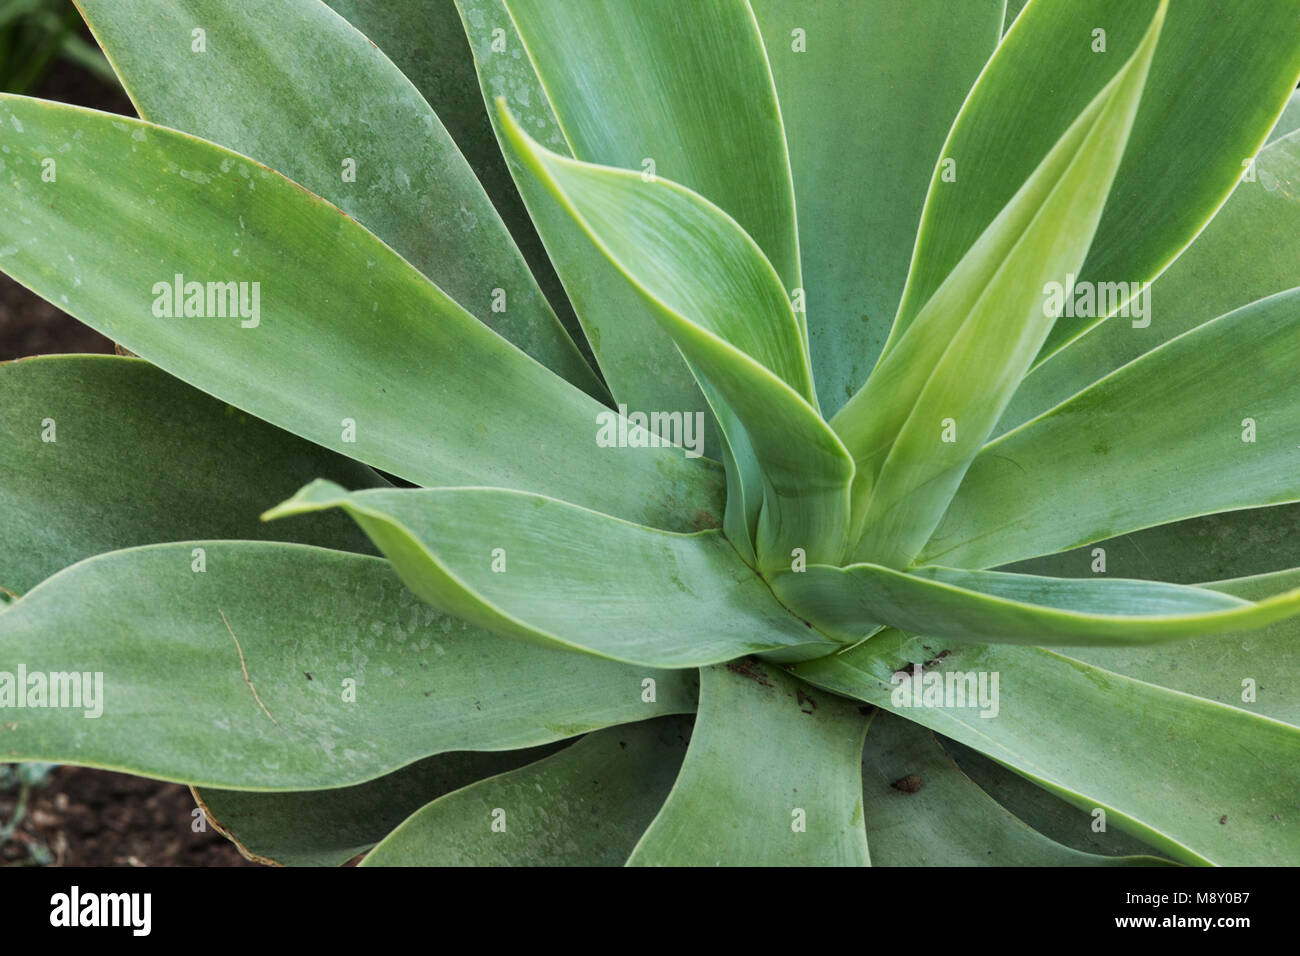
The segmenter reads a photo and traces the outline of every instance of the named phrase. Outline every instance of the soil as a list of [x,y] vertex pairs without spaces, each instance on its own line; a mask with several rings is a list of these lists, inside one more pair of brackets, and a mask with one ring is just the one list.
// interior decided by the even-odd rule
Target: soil
[[[251,866],[228,841],[209,826],[205,833],[192,831],[194,801],[187,787],[113,773],[66,766],[57,768],[43,787],[32,789],[26,815],[12,838],[0,847],[0,865],[30,865],[36,861],[63,866]],[[113,353],[114,344],[0,273],[0,361],[40,354],[65,353]],[[126,94],[86,73],[57,63],[33,95],[130,116],[136,115]],[[0,791],[0,828],[11,821],[18,791]]]
[[[0,866],[31,865],[34,860],[57,866],[255,866],[209,825],[204,832],[193,832],[195,803],[188,788],[116,773],[65,766],[55,769],[46,785],[32,790],[26,813],[14,836],[0,848]],[[0,821],[7,823],[12,817],[17,792],[0,792]]]

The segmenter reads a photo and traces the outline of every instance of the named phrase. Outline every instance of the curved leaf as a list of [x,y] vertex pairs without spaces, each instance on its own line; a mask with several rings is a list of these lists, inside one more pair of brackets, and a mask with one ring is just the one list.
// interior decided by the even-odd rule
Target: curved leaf
[[[381,238],[475,317],[574,384],[599,398],[605,391],[555,317],[493,205],[440,120],[414,86],[375,45],[319,0],[243,0],[235,5],[219,0],[81,0],[81,10],[143,118],[205,138],[261,161],[333,203]],[[496,288],[505,292],[507,308],[493,309]],[[201,51],[191,30],[203,30]],[[275,38],[274,53],[267,46],[267,36]]]
[[788,290],[801,285],[793,189],[782,118],[760,33],[747,3],[740,0],[697,0],[685,8],[675,0],[504,0],[573,158],[586,162],[641,171],[646,158],[654,160],[654,175],[680,183],[725,210],[765,253]]
[[621,866],[671,789],[690,734],[689,723],[679,717],[639,723],[592,733],[559,753],[516,770],[475,783],[429,803],[396,828],[364,860],[362,866],[512,866]]
[[[1300,730],[1261,716],[1124,677],[1041,648],[962,644],[926,669],[948,683],[950,675],[985,675],[990,690],[997,674],[996,717],[981,719],[983,710],[941,692],[935,702],[906,707],[893,671],[950,649],[940,641],[911,639],[890,629],[847,652],[796,666],[797,676],[825,689],[867,701],[961,742],[1001,762],[1086,811],[1105,810],[1106,825],[1123,829],[1183,862],[1231,865],[1293,865],[1300,861],[1300,830],[1292,769],[1300,756]],[[1069,722],[1061,720],[1063,706],[1069,708]]]
[[967,571],[928,566],[906,573],[874,565],[858,564],[843,568],[812,566],[802,573],[788,573],[773,581],[773,589],[783,602],[828,633],[856,640],[879,623],[953,642],[1013,643],[1038,645],[1123,646],[1256,629],[1300,613],[1300,586],[1253,603],[1212,590],[1159,582],[1108,578],[1053,578],[988,571]]
[[539,747],[497,752],[460,751],[435,755],[361,785],[325,790],[262,793],[204,788],[193,792],[207,822],[233,842],[245,857],[265,864],[288,866],[339,866],[366,852],[428,801],[497,774],[511,771],[554,753],[561,745],[550,744]]
[[766,45],[781,105],[795,187],[810,352],[821,409],[831,415],[864,382],[881,349],[900,298],[933,165],[961,103],[997,43],[1002,13],[1002,0],[913,0],[905,5],[886,0],[828,0],[794,5],[782,0],[750,0]]
[[[669,449],[628,449],[601,454],[594,446],[601,405],[563,382],[475,320],[390,249],[339,210],[251,160],[193,137],[142,122],[25,98],[0,96],[0,142],[4,145],[0,210],[0,268],[67,311],[180,378],[290,431],[417,483],[482,483],[529,488],[655,524],[676,527],[697,508],[721,510],[717,470]],[[177,296],[225,319],[165,314],[177,274],[194,283],[244,283],[244,303],[251,306],[256,286],[260,303],[253,318],[232,317],[223,296],[211,305]],[[45,182],[46,158],[56,161],[56,182]]]
[[313,518],[270,528],[256,519],[261,510],[319,474],[366,488],[387,485],[374,471],[239,413],[140,360],[113,356],[49,356],[0,365],[0,448],[5,449],[0,491],[0,589],[20,594],[71,563],[109,550],[203,536],[215,538],[280,539],[373,554],[366,537],[345,522]]
[[670,795],[629,858],[629,865],[725,865],[729,866],[868,865],[870,861],[863,821],[861,753],[869,719],[851,703],[811,691],[776,668],[749,660],[702,670],[701,695],[695,726],[682,768]]
[[[399,584],[387,563],[377,558],[277,543],[202,541],[118,551],[82,562],[52,577],[0,613],[0,646],[6,666],[22,666],[30,675],[75,672],[102,675],[102,715],[88,720],[85,707],[9,710],[0,731],[0,751],[7,759],[70,763],[219,788],[268,791],[332,788],[364,782],[432,754],[452,750],[502,750],[533,746],[610,725],[694,710],[692,673],[632,667],[501,639],[425,606]],[[195,547],[204,549],[203,571],[198,570]],[[645,691],[647,678],[655,682],[653,699]]]
[[[503,490],[475,488],[406,490],[350,494],[335,485],[318,480],[266,514],[270,518],[341,507],[375,540],[409,588],[432,605],[496,633],[611,658],[663,667],[690,667],[759,652],[775,652],[783,658],[828,652],[838,645],[786,611],[719,533],[673,534],[635,525],[551,499]],[[682,627],[689,621],[701,621],[700,628]]]
[[[1213,320],[1162,345],[1046,413],[991,442],[977,455],[950,507],[918,561],[983,568],[1074,547],[1154,525],[1210,513],[1300,500],[1295,462],[1300,440],[1300,419],[1296,415],[1294,368],[1300,349],[1300,288],[1262,300]],[[1250,374],[1227,374],[1224,369],[1248,369]]]
[[[1174,653],[1162,648],[1117,647],[1073,648],[1063,651],[1072,657],[1139,680],[1202,697],[1300,727],[1300,696],[1293,691],[1300,683],[1300,621],[1288,617],[1258,631],[1230,641],[1202,638],[1189,640]],[[1287,571],[1207,584],[1203,586],[1243,599],[1259,602],[1282,590],[1300,588],[1300,568]]]

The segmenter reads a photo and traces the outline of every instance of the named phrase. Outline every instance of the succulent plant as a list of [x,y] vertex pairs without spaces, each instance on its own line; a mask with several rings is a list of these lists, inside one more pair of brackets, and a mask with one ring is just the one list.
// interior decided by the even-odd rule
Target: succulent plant
[[1219,864],[1299,862],[1300,430],[1299,136],[1300,12],[1293,1],[1129,0],[912,0],[392,0],[81,0],[79,6],[143,119],[0,96],[0,268],[138,357],[42,357],[1,366],[0,588],[0,757],[110,768],[194,785],[202,814],[256,860],[293,864],[643,864]]

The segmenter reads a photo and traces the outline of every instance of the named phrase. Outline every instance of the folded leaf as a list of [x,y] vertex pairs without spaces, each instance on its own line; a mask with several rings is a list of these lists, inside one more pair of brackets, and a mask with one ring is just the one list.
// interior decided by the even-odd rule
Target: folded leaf
[[[82,10],[143,118],[211,140],[266,164],[340,207],[386,242],[471,314],[558,374],[599,398],[605,391],[553,313],[490,200],[440,120],[410,81],[365,37],[319,0],[243,0],[235,5],[219,0],[82,0]],[[192,25],[204,30],[202,52],[193,50]],[[505,293],[505,309],[495,308],[498,288]],[[266,47],[267,36],[275,37],[274,56]]]
[[795,5],[783,0],[752,0],[777,86],[794,176],[809,343],[820,405],[827,415],[834,413],[866,379],[882,347],[901,294],[931,173],[952,120],[997,42],[1002,15],[1002,0],[972,0],[955,5],[947,0],[824,0]]
[[488,330],[384,244],[333,206],[250,159],[187,135],[130,119],[18,97],[0,96],[0,180],[0,267],[68,312],[181,379],[303,437],[417,483],[468,483],[531,488],[638,520],[676,527],[697,509],[721,510],[717,470],[668,448],[603,450],[594,447],[602,407]]
[[726,211],[759,244],[789,291],[799,286],[799,255],[793,189],[782,118],[761,36],[748,4],[732,0],[698,0],[686,8],[675,0],[506,0],[506,5],[574,159],[641,172],[652,159],[652,174],[684,185]]
[[266,864],[288,866],[341,866],[373,847],[408,817],[431,800],[484,779],[519,768],[554,753],[563,744],[555,743],[538,747],[497,752],[460,751],[435,755],[366,783],[336,789],[269,793],[212,789],[194,790],[195,800],[204,811],[205,820],[233,842],[246,857]]
[[[665,179],[647,183],[636,174],[569,160],[540,147],[509,115],[501,119],[512,144],[536,175],[588,233],[592,246],[624,272],[627,280],[652,306],[655,318],[742,425],[766,484],[756,537],[759,562],[763,568],[789,566],[792,548],[803,548],[811,560],[838,561],[847,528],[848,486],[853,466],[841,444],[816,411],[806,352],[794,317],[777,278],[761,251],[733,220],[703,198]],[[719,412],[725,430],[730,416]]]
[[924,727],[879,710],[872,718],[863,755],[863,800],[867,834],[874,866],[1127,866],[1166,865],[1166,861],[1150,856],[1104,856],[1071,849],[1038,832],[1008,812],[963,773]]
[[989,443],[977,456],[943,520],[920,556],[920,562],[986,568],[1098,541],[1138,529],[1220,511],[1300,501],[1300,481],[1295,466],[1300,430],[1295,394],[1295,363],[1300,351],[1300,288],[1259,301],[1199,326],[1112,373],[1054,409]]
[[374,547],[348,522],[315,516],[271,528],[256,519],[264,508],[319,474],[362,487],[388,486],[374,471],[236,411],[139,360],[112,356],[49,356],[0,365],[0,448],[4,449],[0,483],[0,589],[20,594],[72,563],[110,550],[194,537],[286,540],[370,554]]
[[[981,645],[948,645],[929,639],[911,639],[891,629],[849,651],[797,666],[797,676],[828,690],[867,701],[963,743],[999,761],[1093,815],[1093,819],[1129,832],[1181,862],[1229,865],[1295,865],[1300,859],[1300,817],[1296,808],[1294,775],[1278,768],[1293,767],[1300,756],[1300,730],[1254,714],[1124,677],[1040,648]],[[905,695],[893,672],[936,655],[942,648],[951,652],[926,670],[940,679],[937,696]],[[981,718],[992,710],[946,692],[948,682],[961,683],[982,675],[996,705],[996,717]],[[1068,709],[1070,721],[1061,721],[1062,708]]]
[[595,732],[555,755],[471,785],[430,802],[395,829],[364,859],[362,866],[621,866],[671,790],[691,732],[688,720],[669,718]]
[[[628,283],[615,265],[592,253],[588,236],[562,205],[524,167],[505,134],[496,105],[497,98],[506,98],[512,114],[527,126],[532,136],[563,155],[572,155],[545,91],[502,0],[455,0],[473,53],[486,110],[514,181],[568,295],[614,398],[634,411],[656,411],[709,414],[709,407],[691,372],[667,334],[655,320],[648,304]],[[725,458],[716,427],[708,417],[704,452],[711,458]]]
[[852,703],[810,691],[776,668],[749,660],[703,669],[699,710],[684,761],[671,793],[628,860],[629,865],[822,866],[862,866],[870,863],[863,821],[861,756],[868,720]]
[[853,533],[856,559],[904,567],[918,554],[1042,344],[1056,316],[1049,292],[1051,282],[1068,284],[1086,255],[1124,150],[1163,22],[1162,4],[1138,50],[1084,110],[921,309],[904,333],[893,336],[869,381],[834,418],[833,425],[855,458]]
[[[397,490],[387,494],[352,493],[320,480],[266,514],[270,518],[340,507],[347,511],[374,540],[412,591],[438,608],[496,633],[620,660],[666,667],[692,667],[753,653],[774,652],[783,659],[826,653],[838,646],[784,609],[718,531],[686,535],[659,532],[541,496],[484,488]],[[684,620],[701,620],[699,629],[682,629]]]
[[784,603],[826,632],[849,640],[860,638],[878,623],[952,642],[1016,643],[1037,645],[1122,646],[1255,629],[1300,614],[1300,587],[1273,594],[1253,603],[1216,591],[1159,582],[1108,578],[1053,578],[988,571],[968,571],[926,566],[907,573],[865,563],[842,568],[814,566],[801,573],[788,573],[772,581],[773,590]]
[[7,760],[70,763],[210,787],[265,791],[334,788],[368,781],[431,754],[454,750],[500,750],[534,746],[606,726],[694,710],[693,673],[633,667],[505,640],[429,608],[399,584],[386,561],[292,544],[197,541],[114,552],[73,565],[0,612],[0,652],[9,675],[25,670],[31,702],[37,675],[63,674],[102,675],[102,691],[78,708],[6,709],[0,744]]

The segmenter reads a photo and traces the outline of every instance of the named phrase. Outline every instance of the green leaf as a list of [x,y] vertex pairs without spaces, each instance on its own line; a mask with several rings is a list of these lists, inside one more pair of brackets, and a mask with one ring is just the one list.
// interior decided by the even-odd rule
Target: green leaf
[[[1128,146],[1078,283],[1147,282],[1159,274],[1203,228],[1240,179],[1243,161],[1256,153],[1300,78],[1300,45],[1294,43],[1300,12],[1290,0],[1262,0],[1247,7],[1222,0],[1172,3]],[[958,117],[942,155],[956,161],[956,181],[943,182],[938,169],[924,214],[911,271],[893,335],[901,334],[1077,115],[1140,43],[1158,0],[1076,0],[1068,3],[1029,3],[989,64]],[[1084,331],[1099,318],[1059,321],[1043,350],[1045,356]]]
[[553,756],[471,785],[429,803],[396,828],[364,859],[362,866],[621,866],[659,809],[672,786],[690,734],[689,721],[671,717],[595,732]]
[[1300,90],[1292,94],[1287,104],[1270,133],[1266,144],[1271,144],[1277,140],[1290,135],[1300,128]]
[[1005,10],[1003,20],[1002,34],[1004,35],[1012,26],[1029,1],[1027,0],[1005,0]]
[[[811,560],[838,561],[847,531],[849,482],[853,466],[841,444],[816,411],[806,353],[796,323],[769,263],[751,239],[722,211],[691,191],[665,179],[647,183],[636,174],[566,159],[539,146],[506,114],[501,119],[516,152],[586,231],[594,248],[623,271],[628,282],[652,304],[655,318],[742,425],[764,477],[763,507],[758,520],[756,548],[761,568],[788,567],[792,548],[803,547]],[[724,429],[730,418],[719,412]]]
[[195,537],[260,539],[273,538],[372,554],[373,548],[363,534],[345,521],[309,519],[270,528],[256,519],[264,508],[318,475],[365,488],[388,484],[373,471],[240,413],[137,359],[105,356],[48,356],[0,365],[0,447],[5,451],[0,484],[0,589],[21,594],[57,571],[81,559],[120,548]]
[[[18,97],[0,96],[0,143],[7,150],[0,176],[0,268],[70,313],[171,374],[283,428],[418,484],[467,483],[529,488],[633,519],[676,527],[697,509],[721,510],[717,469],[665,448],[598,453],[594,440],[603,406],[567,385],[469,315],[390,249],[336,208],[243,156],[178,132],[120,117]],[[251,306],[253,282],[261,283],[257,325],[244,318],[155,317],[154,308],[177,274],[197,283],[245,282]],[[49,158],[56,158],[57,181],[43,181]]]
[[341,866],[371,848],[413,813],[433,799],[492,776],[511,771],[554,753],[562,745],[550,744],[539,747],[498,752],[451,752],[430,757],[369,782],[350,787],[323,790],[264,793],[204,788],[193,792],[207,822],[236,844],[243,856],[263,863],[286,866]]
[[[324,0],[380,48],[409,79],[435,111],[494,204],[556,313],[588,361],[595,363],[581,329],[504,160],[480,91],[474,57],[455,0],[389,0],[381,5],[369,0]],[[480,8],[500,7],[500,0],[468,0],[463,4],[472,16]],[[503,11],[499,20],[509,23]]]
[[[1121,828],[1182,862],[1230,865],[1294,865],[1300,861],[1300,831],[1293,776],[1278,769],[1294,766],[1300,754],[1300,730],[1255,714],[1124,677],[1041,648],[983,645],[949,645],[934,639],[914,639],[890,629],[847,652],[799,665],[796,674],[817,686],[872,703],[976,749],[1001,762],[1086,811],[1105,810],[1107,826]],[[951,652],[926,670],[964,686],[983,675],[993,709],[956,698],[909,702],[893,672],[914,662],[933,659],[943,649]]]
[[1210,513],[1300,500],[1295,464],[1300,435],[1294,395],[1294,366],[1300,350],[1300,288],[1268,298],[1211,321],[1160,346],[1048,412],[989,443],[976,458],[920,561],[972,567],[988,567],[1099,541],[1142,528]]
[[[489,198],[440,120],[410,81],[372,43],[319,0],[141,0],[125,4],[111,0],[82,0],[82,10],[143,118],[205,138],[263,162],[336,205],[382,239],[479,320],[570,381],[599,398],[605,391],[555,317]],[[270,36],[275,38],[275,55],[255,55]],[[493,309],[496,288],[505,292],[505,309]],[[202,29],[202,51],[196,50],[192,29]]]
[[[650,306],[628,283],[618,268],[600,256],[593,256],[589,238],[561,204],[523,166],[506,138],[495,102],[506,97],[512,111],[537,139],[565,155],[572,155],[543,88],[502,0],[456,0],[470,44],[489,116],[514,180],[566,291],[614,398],[638,412],[658,411],[708,414],[709,408],[691,372],[667,334],[654,319]],[[710,420],[706,432],[705,455],[726,459],[714,426]]]
[[1001,0],[913,0],[905,5],[886,0],[827,0],[795,5],[783,0],[751,0],[763,35],[781,104],[795,186],[810,351],[821,408],[830,415],[866,380],[883,344],[903,288],[931,173],[954,116],[997,42],[1002,14]]
[[989,571],[968,571],[926,566],[907,573],[867,563],[843,568],[812,566],[802,573],[786,573],[771,583],[780,600],[823,630],[846,640],[859,639],[879,623],[953,642],[1011,643],[1040,645],[1123,646],[1256,629],[1300,613],[1300,586],[1253,603],[1214,591],[1160,582],[1106,578],[1054,578]]
[[[0,613],[0,641],[6,668],[23,666],[28,674],[102,673],[102,715],[88,720],[85,707],[10,710],[0,731],[0,751],[9,759],[69,763],[218,788],[267,791],[332,788],[368,781],[431,754],[453,750],[502,750],[533,746],[615,724],[694,710],[692,674],[616,664],[504,640],[427,607],[400,585],[386,561],[285,543],[196,541],[115,552],[82,562],[48,579]],[[643,699],[645,680],[654,680],[654,700]],[[193,548],[204,549],[201,572]]]
[[870,861],[863,821],[861,753],[869,719],[849,702],[812,691],[776,668],[749,660],[703,669],[699,710],[686,756],[673,791],[629,858],[629,865],[722,865],[733,866],[868,865]]
[[[1300,503],[1219,513],[1150,528],[1065,552],[1035,558],[1005,566],[1001,570],[1064,577],[1087,577],[1098,573],[1182,583],[1197,583],[1275,572],[1280,568],[1300,566]],[[1099,548],[1105,557],[1104,573],[1099,562],[1102,554],[1094,554]]]
[[1149,846],[1124,831],[1111,827],[1096,830],[1097,820],[1091,813],[1070,804],[1057,795],[961,743],[947,738],[940,738],[942,746],[964,774],[1009,812],[1043,835],[1065,846],[1091,854],[1112,858],[1126,856],[1149,856],[1152,852]]
[[966,776],[925,728],[890,714],[878,711],[872,718],[864,749],[862,790],[867,831],[874,866],[1127,866],[1162,865],[1166,862],[1153,856],[1104,856],[1070,849],[1039,833],[1006,810]]
[[506,0],[507,7],[572,156],[578,160],[642,172],[646,158],[654,161],[654,175],[680,183],[728,212],[762,249],[789,291],[801,285],[793,187],[781,114],[760,33],[747,3],[736,0],[698,0],[685,9],[675,0]]
[[[270,518],[341,507],[354,517],[390,560],[405,583],[421,598],[455,616],[496,633],[612,658],[663,667],[691,667],[753,653],[776,652],[782,659],[829,652],[838,645],[786,611],[719,533],[673,534],[635,525],[548,498],[496,489],[472,488],[397,490],[387,494],[353,493],[319,480],[266,514]],[[707,620],[706,628],[683,628],[682,621]]]
[[679,315],[747,356],[811,404],[814,400],[808,357],[795,314],[770,261],[737,221],[696,192],[662,176],[649,181],[634,172],[582,162],[551,152],[531,138],[512,115],[505,111],[500,118],[510,143],[532,171],[580,223],[597,249],[617,266],[658,311]]
[[[1191,639],[1179,647],[1176,655],[1163,648],[1119,647],[1072,648],[1065,651],[1070,656],[1123,675],[1235,707],[1300,727],[1300,698],[1292,690],[1300,684],[1300,621],[1289,617],[1230,641],[1206,637]],[[1241,599],[1261,601],[1282,590],[1300,588],[1300,568],[1287,571],[1206,584],[1210,588]]]
[[1051,328],[1054,315],[1046,283],[1068,281],[1084,260],[1124,151],[1165,15],[1161,5],[1140,47],[1074,122],[900,335],[898,325],[869,381],[831,422],[856,460],[852,536],[856,559],[900,567],[912,562],[932,532],[972,460],[985,441]]
[[1098,325],[1036,366],[1023,382],[997,428],[1001,433],[1046,411],[1111,372],[1161,344],[1220,315],[1267,296],[1290,289],[1300,281],[1295,264],[1300,255],[1300,204],[1293,198],[1300,187],[1300,136],[1290,136],[1267,145],[1255,158],[1254,182],[1242,181],[1227,202],[1189,248],[1152,286],[1147,315],[1117,316]]

